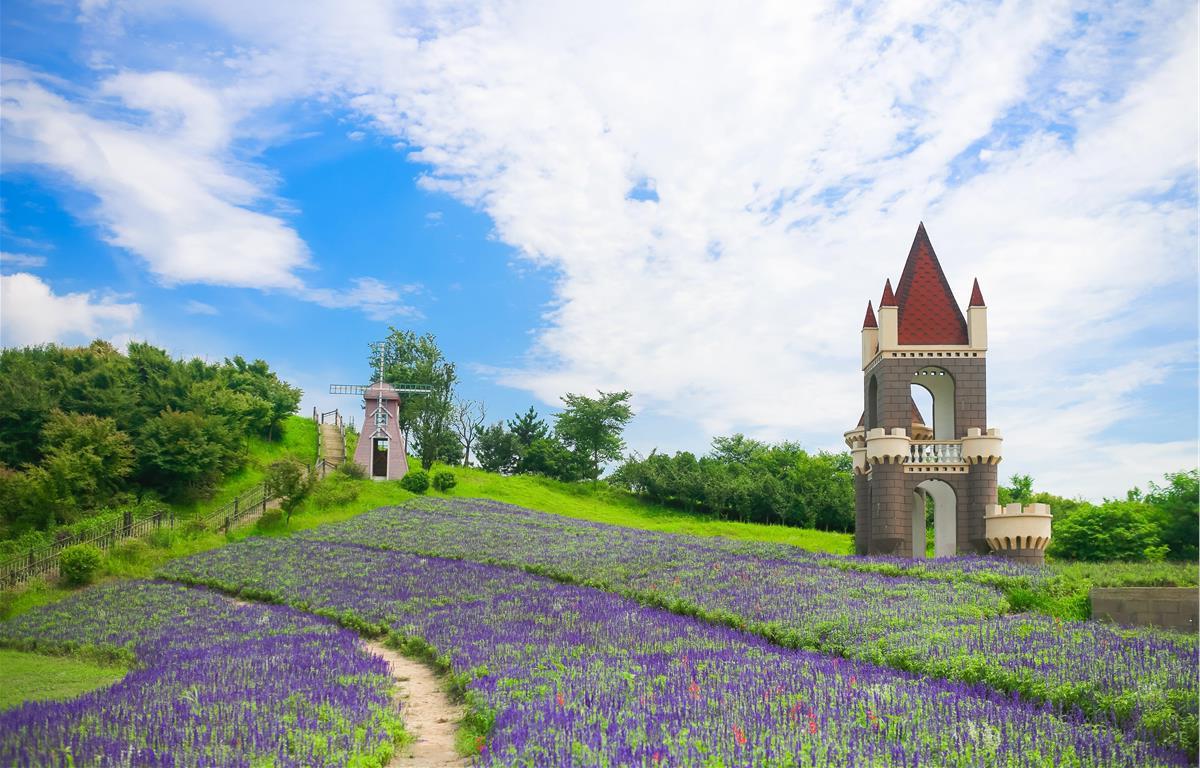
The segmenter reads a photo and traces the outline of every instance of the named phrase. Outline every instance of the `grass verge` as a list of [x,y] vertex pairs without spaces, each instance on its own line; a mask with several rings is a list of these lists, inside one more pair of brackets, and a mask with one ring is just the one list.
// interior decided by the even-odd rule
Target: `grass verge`
[[0,710],[8,709],[27,701],[64,700],[115,683],[123,677],[127,670],[125,666],[76,655],[69,656],[52,655],[8,649],[0,649]]

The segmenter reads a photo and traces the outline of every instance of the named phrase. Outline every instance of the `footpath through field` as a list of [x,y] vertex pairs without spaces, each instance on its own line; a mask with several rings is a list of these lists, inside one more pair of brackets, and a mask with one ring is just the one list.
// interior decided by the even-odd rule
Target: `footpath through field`
[[400,703],[406,731],[414,737],[414,742],[396,753],[388,764],[392,767],[451,768],[468,765],[469,761],[456,753],[455,738],[458,725],[464,715],[464,707],[452,703],[438,675],[424,663],[409,658],[376,642],[365,642],[365,647],[388,662],[393,678],[400,684],[395,698]]

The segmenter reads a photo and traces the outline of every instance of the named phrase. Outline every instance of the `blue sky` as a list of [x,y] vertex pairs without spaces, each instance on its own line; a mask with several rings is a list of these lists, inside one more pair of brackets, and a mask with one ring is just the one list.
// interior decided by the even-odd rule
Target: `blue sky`
[[324,393],[328,384],[366,381],[366,347],[391,325],[434,334],[462,374],[461,394],[486,402],[490,420],[534,405],[549,412],[562,392],[631,389],[638,415],[627,436],[632,449],[704,450],[713,435],[737,432],[835,450],[861,410],[858,331],[864,304],[899,274],[917,222],[924,221],[960,303],[977,276],[990,306],[989,418],[1006,436],[1004,475],[1029,471],[1043,489],[1098,499],[1197,462],[1197,18],[1192,3],[874,3],[742,8],[613,3],[601,9],[540,2],[433,4],[92,0],[81,4],[2,2],[3,102],[0,341],[5,345],[143,338],[183,356],[261,356],[306,391],[304,408],[354,405]]

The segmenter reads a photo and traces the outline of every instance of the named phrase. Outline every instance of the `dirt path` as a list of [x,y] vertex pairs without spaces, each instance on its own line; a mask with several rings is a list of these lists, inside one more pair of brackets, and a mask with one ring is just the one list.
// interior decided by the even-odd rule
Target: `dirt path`
[[416,740],[396,753],[388,765],[393,767],[430,768],[456,768],[470,765],[469,760],[458,755],[455,749],[455,736],[458,723],[465,713],[460,705],[452,703],[436,673],[423,663],[408,658],[378,643],[364,643],[366,648],[388,660],[392,675],[399,683],[395,696],[400,705],[406,729]]
[[[459,756],[455,748],[457,725],[464,715],[463,707],[452,702],[436,673],[425,664],[406,657],[380,643],[363,641],[363,647],[387,660],[392,677],[399,683],[392,698],[400,705],[405,728],[415,741],[395,753],[388,764],[389,768],[464,768],[470,765],[469,759]],[[230,601],[239,606],[252,604],[242,599],[230,597]]]

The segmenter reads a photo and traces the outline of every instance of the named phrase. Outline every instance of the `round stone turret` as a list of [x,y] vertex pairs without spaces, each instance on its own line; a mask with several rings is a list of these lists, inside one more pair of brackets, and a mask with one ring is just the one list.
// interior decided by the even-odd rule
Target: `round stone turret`
[[1051,514],[1049,505],[1038,503],[1028,504],[1012,503],[1004,507],[989,504],[988,513],[985,517],[985,534],[988,545],[994,554],[1033,564],[1044,564],[1045,549],[1051,537]]

